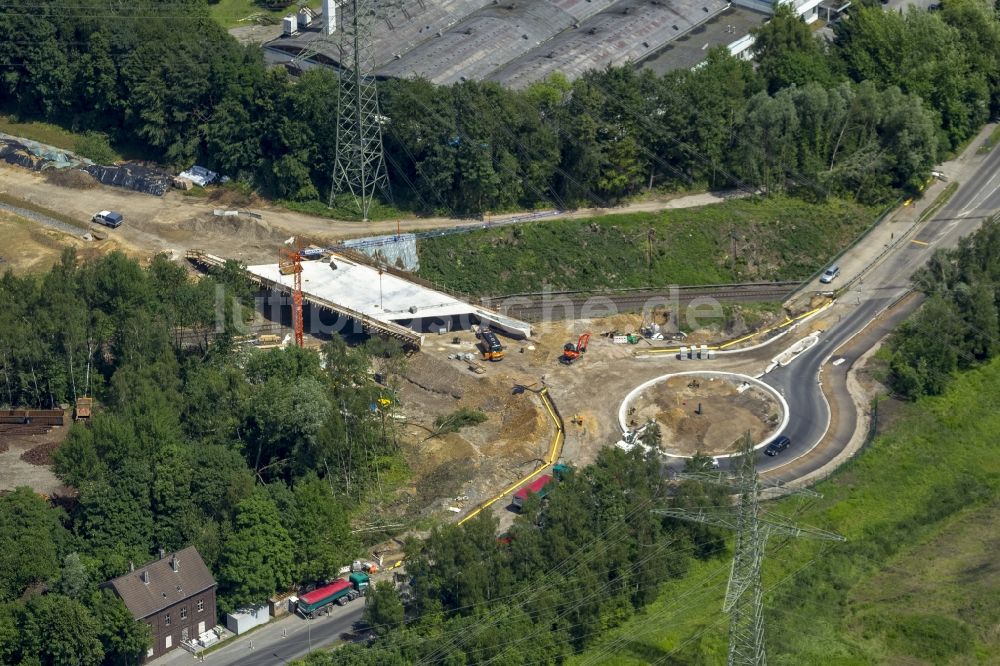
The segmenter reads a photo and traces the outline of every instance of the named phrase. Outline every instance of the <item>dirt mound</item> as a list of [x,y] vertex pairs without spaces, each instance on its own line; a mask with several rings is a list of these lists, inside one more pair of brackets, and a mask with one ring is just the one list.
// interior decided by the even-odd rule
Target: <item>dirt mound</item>
[[630,419],[636,426],[649,419],[655,420],[661,425],[662,445],[665,450],[682,455],[692,455],[697,452],[713,455],[733,452],[745,432],[749,430],[755,442],[764,440],[780,422],[780,408],[772,395],[752,385],[745,387],[729,379],[682,376],[673,378],[651,387],[631,405],[636,409]]
[[248,194],[232,188],[215,188],[210,190],[207,199],[213,203],[225,206],[244,208],[261,205],[261,200],[254,194]]
[[61,442],[57,441],[52,441],[39,444],[26,451],[20,456],[21,460],[30,464],[40,466],[46,466],[51,465],[54,452],[59,448]]
[[279,240],[280,234],[273,229],[267,222],[244,216],[223,216],[205,215],[179,224],[178,227],[196,234],[214,233],[237,237],[244,241],[254,242]]
[[54,185],[75,189],[92,189],[97,187],[98,183],[88,172],[77,169],[48,169],[43,172],[46,181]]

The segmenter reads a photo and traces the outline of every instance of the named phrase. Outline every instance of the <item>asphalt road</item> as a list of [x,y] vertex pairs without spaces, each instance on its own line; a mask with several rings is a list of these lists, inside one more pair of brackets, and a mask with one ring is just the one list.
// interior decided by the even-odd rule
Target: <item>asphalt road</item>
[[[363,600],[359,600],[342,607],[334,606],[329,615],[312,620],[306,620],[298,616],[289,616],[273,622],[217,650],[204,655],[204,663],[213,666],[274,666],[286,664],[307,655],[310,651],[329,646],[346,632],[350,632],[355,624],[360,621],[364,610]],[[156,661],[157,666],[187,665],[196,660],[188,653],[179,649]]]
[[[824,439],[831,413],[817,378],[823,362],[845,343],[865,328],[873,318],[908,292],[911,275],[925,263],[936,249],[956,246],[960,238],[975,231],[984,219],[1000,210],[1000,149],[989,154],[966,183],[962,183],[953,197],[935,216],[918,227],[914,234],[901,243],[850,292],[841,299],[858,299],[857,307],[820,336],[818,343],[795,359],[790,365],[773,370],[761,379],[782,393],[788,403],[790,419],[782,433],[792,440],[789,449],[774,457],[760,456],[758,468],[763,474],[800,459],[794,469],[766,475],[773,479],[786,481],[820,468],[830,460],[846,445],[851,433],[842,431],[834,441],[826,440],[823,451],[813,450],[806,465],[804,455]],[[857,348],[845,357],[845,364],[849,365],[866,350]],[[840,400],[841,408],[849,410],[853,422],[857,422],[851,400]]]

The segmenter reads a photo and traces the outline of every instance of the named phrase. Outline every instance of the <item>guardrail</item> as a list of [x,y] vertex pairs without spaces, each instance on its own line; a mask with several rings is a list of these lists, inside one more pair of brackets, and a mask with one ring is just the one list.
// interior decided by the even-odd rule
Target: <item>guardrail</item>
[[844,248],[822,266],[815,272],[803,281],[801,288],[805,288],[823,273],[827,267],[837,262],[848,252],[854,248],[869,236],[891,213],[895,211],[904,200],[900,198],[888,205],[872,224],[860,233],[849,245]]

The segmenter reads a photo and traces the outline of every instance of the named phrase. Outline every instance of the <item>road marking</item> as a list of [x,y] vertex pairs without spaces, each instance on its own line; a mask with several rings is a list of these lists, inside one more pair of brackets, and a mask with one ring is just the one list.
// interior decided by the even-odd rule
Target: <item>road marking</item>
[[911,242],[922,246],[927,246],[930,244],[927,242],[915,239],[912,239]]

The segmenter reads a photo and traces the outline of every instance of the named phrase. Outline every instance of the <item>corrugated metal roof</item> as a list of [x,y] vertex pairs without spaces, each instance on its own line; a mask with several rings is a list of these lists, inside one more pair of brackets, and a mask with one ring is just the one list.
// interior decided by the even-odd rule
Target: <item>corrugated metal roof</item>
[[216,582],[197,551],[194,547],[188,547],[112,580],[105,584],[112,587],[125,603],[136,619],[146,618],[183,600],[203,592],[215,586]]
[[[376,73],[381,77],[421,77],[442,85],[465,80],[491,80],[519,89],[558,71],[573,79],[592,69],[638,62],[725,9],[729,4],[724,0],[498,0],[403,0],[403,4],[375,24],[374,47]],[[265,45],[270,62],[282,62],[280,54],[294,55],[305,49],[318,49],[316,60],[336,67],[339,57],[335,37],[325,37],[312,27],[295,36],[279,38]]]
[[726,8],[729,4],[723,0],[622,0],[609,9],[594,16],[577,27],[566,31],[521,58],[511,62],[488,78],[513,88],[522,88],[560,71],[572,80],[589,70],[637,62]]

